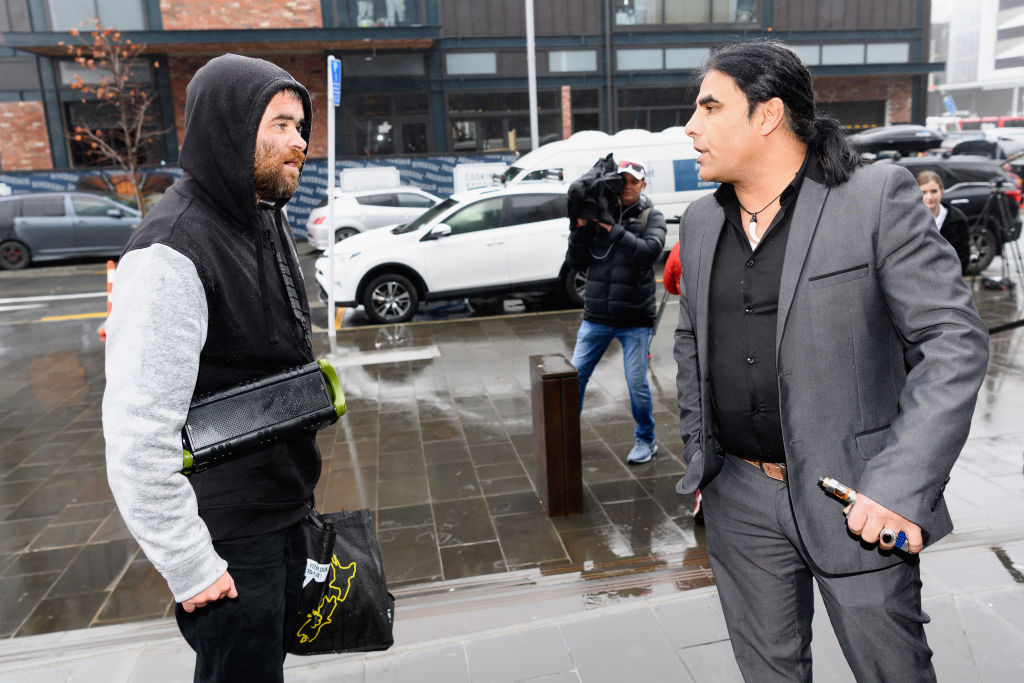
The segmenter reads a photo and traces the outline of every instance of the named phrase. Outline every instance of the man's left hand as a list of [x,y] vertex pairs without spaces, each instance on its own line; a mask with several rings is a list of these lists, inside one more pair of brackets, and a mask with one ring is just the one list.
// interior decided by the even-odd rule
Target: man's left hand
[[606,223],[598,222],[597,222],[599,226],[600,226],[607,231],[611,231],[612,225]]
[[878,542],[881,549],[890,550],[894,543],[885,544],[880,541],[879,536],[883,528],[891,529],[897,534],[902,530],[908,540],[902,549],[912,554],[919,553],[923,548],[922,532],[919,526],[876,502],[859,491],[855,502],[852,506],[848,506],[843,510],[847,515],[847,525],[850,531],[868,543]]

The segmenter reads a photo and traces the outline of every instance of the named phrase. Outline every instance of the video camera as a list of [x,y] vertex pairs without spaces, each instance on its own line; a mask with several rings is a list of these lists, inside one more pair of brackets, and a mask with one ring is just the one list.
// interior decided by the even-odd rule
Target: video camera
[[624,189],[624,180],[619,174],[611,152],[606,157],[599,159],[594,166],[571,184],[567,192],[568,204],[568,215],[571,225],[575,225],[576,219],[593,220],[603,223],[611,224],[615,222],[610,209]]

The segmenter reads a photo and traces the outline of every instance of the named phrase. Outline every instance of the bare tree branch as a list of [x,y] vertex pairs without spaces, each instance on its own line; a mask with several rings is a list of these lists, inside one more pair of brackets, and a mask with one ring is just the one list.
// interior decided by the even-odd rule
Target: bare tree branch
[[[137,205],[144,216],[146,210],[142,189],[142,177],[139,171],[143,150],[149,142],[162,136],[168,129],[155,130],[152,106],[156,100],[149,84],[140,88],[133,78],[133,72],[142,65],[148,65],[142,56],[147,45],[135,43],[112,27],[103,27],[98,20],[92,20],[93,29],[84,34],[75,28],[69,31],[79,44],[65,46],[68,54],[83,71],[90,71],[100,78],[87,81],[77,72],[70,87],[82,93],[82,102],[93,101],[115,113],[116,124],[111,129],[98,129],[88,125],[79,125],[67,135],[75,141],[87,143],[90,155],[98,160],[107,162],[125,171],[132,186]],[[159,63],[154,61],[153,68],[159,68]]]

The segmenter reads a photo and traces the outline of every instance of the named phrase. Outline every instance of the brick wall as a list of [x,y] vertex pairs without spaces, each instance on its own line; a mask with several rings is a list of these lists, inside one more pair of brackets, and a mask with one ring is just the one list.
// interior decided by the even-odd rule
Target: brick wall
[[321,0],[237,0],[213,2],[209,0],[159,0],[164,30],[193,30],[279,28],[322,28]]
[[[300,54],[298,55],[254,55],[272,62],[285,69],[309,90],[312,99],[313,115],[312,133],[307,156],[313,158],[326,157],[326,100],[324,94],[326,90],[326,58],[312,54]],[[170,62],[170,72],[179,145],[184,136],[184,118],[186,87],[196,71],[211,58],[205,57],[171,57]]]
[[885,100],[887,104],[887,124],[910,123],[912,106],[912,78],[896,76],[876,77],[860,76],[862,77],[822,77],[815,79],[814,84],[818,101],[835,102]]
[[17,102],[0,102],[0,169],[5,171],[20,170],[44,170],[53,168],[43,103],[38,101]]

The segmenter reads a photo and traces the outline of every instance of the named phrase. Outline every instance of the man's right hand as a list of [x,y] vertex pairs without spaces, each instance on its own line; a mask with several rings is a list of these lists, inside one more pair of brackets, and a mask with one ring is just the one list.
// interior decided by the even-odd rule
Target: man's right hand
[[233,580],[228,571],[225,571],[213,584],[195,596],[181,603],[184,610],[188,613],[192,613],[196,608],[200,608],[211,602],[225,598],[238,598],[238,593]]

